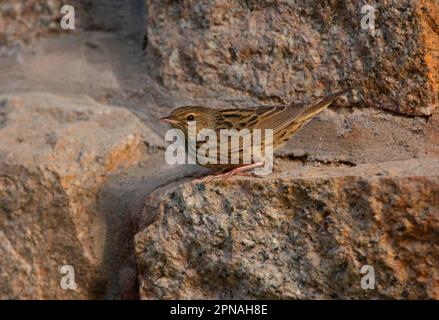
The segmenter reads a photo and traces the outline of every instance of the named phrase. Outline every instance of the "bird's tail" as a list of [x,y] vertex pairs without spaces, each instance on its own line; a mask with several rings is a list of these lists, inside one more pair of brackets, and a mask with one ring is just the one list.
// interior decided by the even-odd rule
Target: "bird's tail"
[[324,98],[316,103],[311,105],[307,107],[300,113],[296,119],[300,119],[300,122],[305,122],[311,119],[327,107],[337,98],[349,91],[353,89],[354,88],[350,88],[343,90],[330,95]]

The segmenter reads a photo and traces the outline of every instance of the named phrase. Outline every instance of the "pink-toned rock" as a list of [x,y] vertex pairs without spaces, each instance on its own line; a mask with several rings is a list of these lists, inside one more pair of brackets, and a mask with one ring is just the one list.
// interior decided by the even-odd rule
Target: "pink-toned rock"
[[[226,182],[190,182],[174,184],[151,193],[145,202],[144,217],[149,219],[155,215],[155,221],[135,236],[141,299],[210,299],[214,298],[275,299],[359,299],[363,298],[384,299],[439,299],[439,293],[439,179],[439,158],[425,159],[362,165],[355,167],[278,164],[278,172],[267,178],[238,177]],[[361,282],[364,275],[360,271],[366,265],[373,267],[375,276],[374,289],[362,289]]]
[[[147,11],[146,28],[148,42],[147,57],[151,73],[170,88],[184,88],[191,84],[258,97],[260,102],[269,103],[308,101],[350,85],[358,89],[353,97],[356,106],[379,108],[409,115],[430,115],[439,103],[439,60],[437,54],[439,39],[438,25],[439,17],[439,7],[436,0],[410,1],[379,1],[372,4],[375,8],[375,30],[362,29],[361,22],[365,14],[361,12],[362,6],[357,0],[324,2],[318,1],[230,1],[220,0],[205,2],[196,0],[180,2],[169,2],[146,0]],[[340,100],[337,104],[348,106],[347,100]]]
[[[358,2],[244,1],[186,1],[182,2],[98,0],[74,0],[78,30],[72,32],[59,29],[59,0],[0,1],[0,46],[0,82],[0,299],[135,298],[147,298],[438,298],[438,168],[439,146],[438,69],[438,1],[380,1],[376,6],[375,32],[360,29],[362,14]],[[164,162],[162,133],[167,129],[156,120],[183,104],[197,104],[221,108],[257,106],[262,104],[305,103],[348,85],[356,85],[356,90],[342,98],[308,124],[277,155],[274,175],[263,178],[232,178],[229,183],[191,183],[199,169],[188,166],[168,166]],[[63,290],[60,286],[62,265],[74,266],[77,290]],[[366,264],[375,267],[376,289],[362,290],[360,268]],[[146,57],[141,53],[144,23],[146,27]]]
[[19,41],[27,41],[35,37],[54,32],[59,32],[61,29],[59,25],[60,17],[60,11],[63,1],[59,0],[31,0],[25,1],[3,0],[0,4],[0,45],[10,44]]
[[[28,0],[24,1],[8,0],[2,0],[0,3],[0,46],[9,46],[21,43],[25,43],[29,44],[42,37],[55,34],[63,34],[75,33],[85,29],[97,27],[94,21],[96,15],[103,15],[102,12],[92,12],[93,6],[97,3],[98,6],[109,1],[89,0],[71,0],[67,2],[59,0]],[[65,5],[69,5],[74,7],[74,23],[75,29],[63,30],[60,25],[62,16],[61,9]],[[114,25],[115,20],[110,18]]]
[[[25,94],[0,97],[0,249],[2,259],[0,266],[0,299],[32,299],[103,298],[111,281],[118,281],[114,277],[109,279],[108,270],[114,251],[121,255],[127,252],[126,248],[114,248],[107,234],[107,217],[99,206],[99,193],[109,176],[147,157],[146,136],[151,142],[158,138],[141,123],[135,116],[125,109],[98,104],[89,98],[69,98],[40,93]],[[63,290],[59,284],[64,275],[59,272],[62,265],[72,265],[75,269],[77,290]],[[113,222],[112,228],[119,228],[129,235],[131,221],[120,219]],[[135,292],[135,269],[131,276],[134,282],[124,281],[132,286],[119,291]]]

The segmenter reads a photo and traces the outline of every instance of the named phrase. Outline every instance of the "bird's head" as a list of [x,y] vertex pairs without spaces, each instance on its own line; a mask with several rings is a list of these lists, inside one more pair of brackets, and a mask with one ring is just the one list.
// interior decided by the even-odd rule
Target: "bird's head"
[[196,125],[197,132],[203,129],[210,129],[215,130],[216,124],[217,115],[217,111],[213,109],[205,107],[197,106],[185,106],[173,110],[169,116],[160,119],[160,121],[164,123],[169,123],[173,127],[182,130],[186,135],[188,132],[188,122],[195,121]]

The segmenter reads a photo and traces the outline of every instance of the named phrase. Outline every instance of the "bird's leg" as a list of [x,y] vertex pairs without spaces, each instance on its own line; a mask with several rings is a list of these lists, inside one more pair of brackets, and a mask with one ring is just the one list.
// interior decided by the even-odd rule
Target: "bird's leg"
[[234,175],[242,173],[259,167],[264,166],[264,162],[255,162],[257,163],[250,164],[235,168],[231,170],[224,173],[214,175],[206,177],[204,180],[206,182],[217,179],[226,179]]
[[194,176],[195,180],[201,182],[205,182],[210,181],[221,175],[225,173],[227,169],[220,169],[218,170],[212,170],[212,171],[208,173],[200,174]]

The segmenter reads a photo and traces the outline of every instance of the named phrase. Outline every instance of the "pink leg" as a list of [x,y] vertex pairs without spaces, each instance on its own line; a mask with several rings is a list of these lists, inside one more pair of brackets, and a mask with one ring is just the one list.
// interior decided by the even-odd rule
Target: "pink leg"
[[253,169],[259,167],[263,166],[265,164],[262,162],[257,162],[257,163],[246,165],[236,168],[224,173],[215,175],[208,176],[202,180],[202,181],[206,182],[217,179],[226,179],[234,175]]

